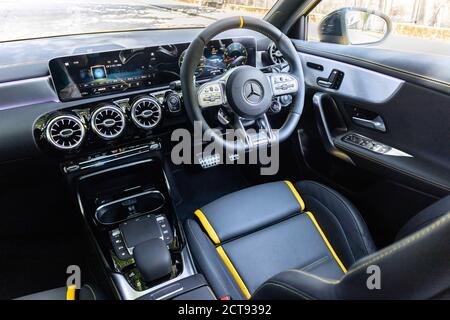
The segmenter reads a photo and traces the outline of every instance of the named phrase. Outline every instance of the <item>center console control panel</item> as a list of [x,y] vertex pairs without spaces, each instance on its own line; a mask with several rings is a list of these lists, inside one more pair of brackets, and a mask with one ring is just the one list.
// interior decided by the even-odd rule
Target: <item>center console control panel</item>
[[117,256],[121,260],[129,260],[132,256],[134,247],[139,244],[151,239],[159,239],[163,240],[165,244],[169,246],[173,240],[173,233],[165,214],[160,214],[156,215],[152,214],[148,214],[143,216],[129,220],[120,224],[118,228],[109,231],[111,243]]
[[182,299],[204,299],[216,300],[215,295],[202,275],[197,272],[172,202],[169,180],[164,170],[165,166],[158,156],[150,156],[144,159],[121,163],[94,171],[69,170],[65,172],[76,193],[81,212],[98,253],[108,275],[105,280],[112,282],[111,287],[115,289],[118,296],[124,300],[134,300],[138,299],[151,300]]
[[84,157],[80,157],[73,161],[69,161],[62,164],[62,169],[64,173],[74,173],[93,168],[98,168],[104,165],[109,164],[132,157],[149,153],[152,151],[157,151],[161,149],[161,142],[156,139],[144,144],[122,147],[109,150],[102,152],[95,153]]
[[95,239],[99,253],[104,261],[116,288],[123,299],[135,299],[169,283],[194,274],[194,268],[183,237],[179,236],[182,232],[170,197],[171,193],[161,160],[156,156],[150,156],[134,162],[122,163],[92,172],[74,171],[66,173],[76,182],[76,188],[81,211]]

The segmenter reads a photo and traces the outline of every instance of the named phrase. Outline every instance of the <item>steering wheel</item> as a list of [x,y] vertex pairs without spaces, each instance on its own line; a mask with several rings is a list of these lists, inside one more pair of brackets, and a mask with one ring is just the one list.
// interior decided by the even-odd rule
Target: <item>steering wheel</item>
[[[288,138],[295,129],[300,119],[304,104],[304,79],[301,61],[297,52],[290,39],[277,28],[265,21],[256,18],[242,17],[231,17],[216,21],[203,30],[192,42],[187,49],[181,68],[180,75],[181,85],[185,108],[192,123],[200,122],[203,133],[209,134],[220,146],[230,150],[241,152],[264,145],[282,142]],[[289,72],[273,73],[263,73],[260,69],[250,66],[240,66],[232,68],[220,76],[196,87],[194,73],[203,54],[204,48],[212,38],[222,32],[236,28],[244,28],[259,32],[271,39],[279,49],[290,66]],[[223,138],[221,134],[211,129],[202,114],[202,110],[211,107],[224,107],[231,112],[232,116],[230,123],[233,129],[239,131],[242,137],[239,142]],[[273,97],[287,94],[294,95],[288,116],[279,130],[273,130],[270,125],[266,113],[271,105]],[[244,125],[248,120],[258,124],[259,133],[247,132]]]

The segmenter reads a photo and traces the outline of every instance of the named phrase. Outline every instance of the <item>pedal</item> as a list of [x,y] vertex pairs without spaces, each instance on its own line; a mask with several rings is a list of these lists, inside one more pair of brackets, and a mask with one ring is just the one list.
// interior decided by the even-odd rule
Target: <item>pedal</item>
[[219,165],[221,161],[220,156],[219,154],[210,155],[205,157],[204,158],[202,154],[198,154],[197,156],[198,162],[203,169],[206,169]]
[[229,157],[230,162],[234,162],[240,159],[240,157],[238,153],[233,153],[235,154],[230,154]]

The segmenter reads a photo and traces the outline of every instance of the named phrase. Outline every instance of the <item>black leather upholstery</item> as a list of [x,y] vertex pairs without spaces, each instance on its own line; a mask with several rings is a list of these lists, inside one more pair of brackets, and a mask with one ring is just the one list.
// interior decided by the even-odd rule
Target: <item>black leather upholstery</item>
[[[283,272],[270,279],[259,288],[254,295],[253,299],[424,299],[445,298],[450,288],[450,212],[426,227],[387,247],[356,262],[349,270],[342,279],[336,281],[319,277],[297,270],[291,270]],[[380,289],[369,290],[367,286],[368,273],[367,268],[374,265],[380,267]]]
[[303,181],[296,183],[296,187],[304,200],[306,204],[306,210],[313,212],[319,224],[322,228],[339,256],[343,261],[345,265],[349,266],[359,259],[377,250],[366,225],[359,212],[351,202],[337,192],[323,185],[313,181]]
[[405,237],[436,221],[446,214],[450,212],[450,196],[447,196],[428,207],[423,210],[412,218],[401,228],[396,237],[397,241],[398,240]]
[[188,219],[185,225],[186,233],[190,248],[195,260],[201,271],[211,286],[216,296],[220,297],[229,296],[236,300],[244,299],[245,297],[217,252],[212,242],[195,221]]
[[[344,277],[337,281],[315,276],[300,270],[291,270],[285,271],[273,277],[263,284],[254,294],[253,298],[258,299],[417,299],[441,299],[446,297],[450,289],[450,219],[450,195],[415,215],[400,231],[397,238],[402,239],[379,251],[366,256],[354,263]],[[378,266],[380,271],[380,290],[368,290],[367,283],[369,266]]]
[[344,273],[328,249],[319,233],[307,214],[297,214],[296,216],[280,222],[261,230],[222,245],[224,250],[238,272],[251,294],[265,281],[279,272],[289,269],[300,269],[332,279],[339,279]]
[[[203,229],[193,219],[186,222],[188,240],[197,265],[218,297],[228,295],[235,299],[249,298],[258,299],[369,299],[373,298],[394,299],[415,299],[436,298],[447,296],[450,286],[450,196],[418,214],[398,234],[403,239],[377,252],[367,227],[357,209],[339,193],[316,182],[303,181],[296,184],[299,195],[285,181],[253,187],[229,195],[202,208],[198,215]],[[367,286],[368,272],[367,268],[372,265],[379,266],[381,273],[381,289],[369,290]],[[303,201],[306,207],[302,213]]]
[[254,231],[274,223],[287,217],[293,214],[301,212],[303,208],[291,190],[289,185],[285,182],[273,182],[244,189],[234,193],[225,196],[201,208],[200,211],[204,214],[219,238],[220,243]]
[[[230,194],[203,207],[196,214],[200,219],[203,229],[193,220],[186,221],[186,231],[193,255],[199,267],[218,296],[230,295],[234,300],[251,296],[263,282],[280,272],[292,268],[304,270],[331,279],[338,279],[343,276],[347,266],[354,262],[356,258],[373,251],[374,246],[366,227],[357,210],[339,194],[320,185],[305,181],[301,183],[300,196],[291,182],[275,182],[252,187]],[[312,205],[306,202],[306,209],[313,212],[303,213],[305,207],[303,192]],[[234,274],[226,264],[227,259],[231,262]],[[339,261],[340,253],[348,263]],[[316,201],[323,201],[325,205],[317,206]],[[350,230],[351,236],[347,237],[344,230]],[[333,249],[335,245],[340,251],[336,254]],[[356,244],[349,245],[349,241],[356,241]],[[336,219],[335,210],[340,210]],[[329,239],[329,243],[325,242],[324,237]]]

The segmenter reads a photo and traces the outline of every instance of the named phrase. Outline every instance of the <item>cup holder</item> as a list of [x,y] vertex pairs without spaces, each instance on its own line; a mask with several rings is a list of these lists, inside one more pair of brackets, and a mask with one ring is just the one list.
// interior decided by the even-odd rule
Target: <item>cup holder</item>
[[110,225],[120,223],[126,220],[140,215],[149,213],[161,209],[165,203],[165,197],[160,191],[152,190],[117,200],[99,206],[95,212],[95,217],[98,222],[103,225]]

